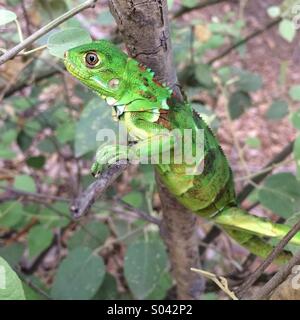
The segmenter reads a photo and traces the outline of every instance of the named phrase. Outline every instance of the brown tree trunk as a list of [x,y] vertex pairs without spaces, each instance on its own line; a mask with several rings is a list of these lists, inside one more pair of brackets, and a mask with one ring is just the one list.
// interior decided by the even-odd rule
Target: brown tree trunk
[[[180,100],[181,95],[176,84],[177,80],[176,73],[172,61],[172,54],[168,18],[168,14],[167,5],[165,0],[150,0],[146,1],[126,0],[110,0],[109,3],[111,12],[117,23],[119,30],[126,45],[129,55],[152,69],[155,73],[157,80],[165,82],[176,91],[177,95]],[[204,288],[204,280],[197,274],[190,270],[191,267],[199,267],[200,265],[196,232],[196,216],[187,210],[176,201],[168,191],[160,182],[157,176],[158,187],[163,209],[163,220],[161,230],[161,234],[167,247],[171,264],[173,276],[177,284],[177,295],[178,299],[198,299]]]

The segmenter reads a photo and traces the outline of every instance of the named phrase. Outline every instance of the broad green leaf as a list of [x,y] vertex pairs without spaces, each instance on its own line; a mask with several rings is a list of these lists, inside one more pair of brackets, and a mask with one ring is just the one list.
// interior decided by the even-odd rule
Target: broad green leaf
[[141,241],[131,244],[128,248],[125,257],[124,270],[124,274],[129,287],[134,295],[138,299],[144,299],[154,291],[159,284],[162,274],[165,273],[168,266],[168,261],[164,245],[159,241]]
[[141,208],[144,201],[144,198],[142,193],[137,191],[133,191],[129,193],[122,197],[122,200],[128,204],[134,206],[132,207]]
[[36,186],[35,182],[31,176],[27,175],[19,175],[15,177],[15,180],[13,186],[14,188],[22,191],[31,192],[33,193],[36,192]]
[[170,288],[172,285],[172,278],[169,272],[165,272],[161,277],[156,287],[147,298],[147,300],[163,300],[166,296],[167,292]]
[[266,179],[264,184],[259,190],[259,200],[262,205],[277,214],[284,218],[288,218],[294,213],[300,211],[300,183],[293,174],[289,173],[279,173],[271,176]]
[[278,101],[273,101],[273,102],[268,110],[266,114],[267,118],[274,120],[278,120],[283,118],[284,117],[288,114],[288,103],[282,100],[276,100]]
[[74,300],[90,300],[96,293],[104,280],[105,268],[102,257],[95,255],[91,249],[84,247],[78,247],[70,252],[68,256],[61,263],[56,274],[51,292],[51,296],[55,299]]
[[0,258],[0,300],[25,300],[24,290],[23,289],[22,284],[16,273],[15,273],[6,261],[1,257]]
[[213,80],[211,68],[209,65],[205,64],[198,64],[196,65],[195,74],[196,78],[202,86],[208,89],[212,88],[216,85],[215,84]]
[[97,222],[91,222],[85,225],[81,226],[79,230],[74,233],[67,243],[69,249],[73,249],[80,246],[84,246],[89,248],[94,249],[103,245],[109,235],[109,231],[108,227],[104,224],[96,221]]
[[24,130],[21,130],[18,134],[17,139],[17,143],[20,148],[23,152],[27,150],[31,145],[33,140],[33,138],[27,134]]
[[249,147],[257,149],[261,147],[261,140],[259,138],[255,137],[248,137],[245,141],[245,142]]
[[0,158],[3,159],[4,159],[8,160],[13,159],[16,157],[16,153],[14,152],[9,148],[2,148],[1,146],[0,151]]
[[104,280],[102,284],[98,290],[96,294],[93,298],[93,300],[114,300],[118,299],[119,295],[117,288],[117,283],[115,277],[108,273],[106,273]]
[[291,117],[291,121],[293,125],[295,128],[300,130],[300,110],[297,111],[293,113],[292,113]]
[[75,125],[72,121],[68,123],[61,124],[58,128],[57,127],[56,134],[58,141],[63,144],[70,141],[74,140],[75,136]]
[[41,141],[38,145],[39,146],[37,146],[40,151],[48,153],[52,153],[56,151],[55,145],[54,145],[53,141],[49,138],[45,138],[45,139]]
[[9,130],[4,132],[1,136],[1,142],[6,145],[10,145],[17,137],[17,130],[15,129],[9,129]]
[[37,256],[41,253],[47,248],[48,248],[51,243],[53,238],[53,234],[52,231],[42,226],[38,225],[30,229],[30,230],[28,234],[28,242],[29,254],[30,258],[33,258]]
[[295,85],[291,87],[289,91],[289,94],[292,99],[296,101],[300,101],[300,85]]
[[85,29],[77,28],[70,28],[58,32],[51,35],[48,40],[47,46],[51,54],[60,58],[64,59],[64,53],[68,50],[72,48],[76,47],[80,45],[92,42],[91,36]]
[[192,8],[197,5],[199,1],[197,0],[182,0],[181,2],[183,6],[188,8]]
[[248,93],[240,91],[236,91],[230,96],[228,108],[229,108],[229,112],[232,119],[236,119],[244,113],[246,109],[248,109],[251,105],[251,99]]
[[[0,248],[0,256],[6,260],[11,266],[16,266],[19,262],[23,254],[25,248],[23,244],[17,243],[12,243],[12,244],[4,246]],[[0,224],[1,226],[1,221]]]
[[[101,141],[99,133],[107,134],[106,139],[108,139],[107,143],[113,144],[118,136],[118,124],[112,118],[111,113],[111,109],[103,100],[99,100],[99,98],[93,98],[87,105],[82,113],[79,121],[76,126],[75,143],[75,155],[78,157],[83,155],[90,151],[94,151],[105,142],[107,141],[107,140]],[[104,129],[104,131],[100,130]]]
[[46,161],[46,158],[43,156],[33,156],[26,159],[26,164],[31,167],[35,169],[41,169],[44,165]]
[[8,228],[13,228],[15,227],[23,220],[24,216],[23,212],[23,208],[20,202],[14,201],[10,201],[4,203],[0,205],[0,226]]
[[13,21],[17,19],[17,17],[15,13],[11,11],[3,9],[0,9],[0,26],[4,25]]
[[286,41],[291,42],[292,42],[295,37],[296,33],[296,27],[293,21],[286,19],[284,19],[280,22],[279,27],[279,33]]
[[260,75],[258,74],[237,68],[232,68],[233,74],[239,77],[239,81],[237,81],[237,88],[241,91],[248,92],[252,92],[256,91],[261,88],[262,84],[262,80]]
[[268,15],[272,18],[275,18],[280,16],[280,7],[276,6],[270,6],[267,10]]
[[293,152],[294,158],[296,162],[297,172],[297,177],[299,181],[300,179],[300,136],[298,136],[295,141],[294,143]]

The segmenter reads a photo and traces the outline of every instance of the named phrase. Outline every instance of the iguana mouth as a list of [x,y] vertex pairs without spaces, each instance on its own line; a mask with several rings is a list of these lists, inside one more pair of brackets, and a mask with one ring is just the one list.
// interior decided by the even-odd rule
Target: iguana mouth
[[82,80],[86,79],[83,73],[78,70],[79,69],[75,67],[77,66],[75,66],[69,61],[65,59],[64,58],[64,63],[66,67],[66,68],[71,74],[75,76],[81,80]]

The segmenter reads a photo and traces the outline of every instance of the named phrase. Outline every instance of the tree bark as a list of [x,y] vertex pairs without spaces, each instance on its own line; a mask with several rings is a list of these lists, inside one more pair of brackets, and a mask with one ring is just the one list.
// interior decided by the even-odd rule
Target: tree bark
[[[176,84],[177,81],[176,72],[173,66],[169,26],[167,5],[165,0],[155,0],[141,1],[133,0],[110,0],[109,3],[111,12],[117,23],[120,32],[124,41],[129,55],[152,69],[155,73],[155,77],[158,81],[167,83],[169,87],[175,90],[177,98],[182,100],[179,88]],[[198,299],[204,289],[204,280],[198,274],[191,271],[191,267],[200,268],[200,263],[196,231],[196,216],[181,206],[160,182],[157,175],[157,182],[163,210],[161,232],[162,237],[167,247],[170,261],[172,274],[177,284],[177,299]]]

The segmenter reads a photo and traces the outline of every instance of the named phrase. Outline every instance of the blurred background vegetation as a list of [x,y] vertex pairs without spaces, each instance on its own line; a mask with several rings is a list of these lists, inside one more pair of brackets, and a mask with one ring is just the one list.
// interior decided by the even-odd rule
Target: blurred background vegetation
[[[174,298],[173,287],[166,250],[157,231],[161,207],[155,184],[152,166],[131,166],[93,207],[88,215],[78,222],[72,221],[69,210],[70,202],[93,181],[89,171],[97,145],[95,137],[96,131],[110,120],[110,112],[103,102],[66,72],[60,59],[47,49],[26,55],[21,55],[0,66],[0,255],[21,278],[26,299],[159,299]],[[300,23],[300,5],[295,1],[266,0],[215,1],[209,6],[205,0],[168,0],[174,59],[180,82],[195,110],[201,114],[216,133],[233,169],[237,191],[241,190],[273,158],[285,148],[291,146],[282,161],[272,167],[272,173],[260,185],[254,184],[254,189],[243,203],[244,207],[259,215],[275,219],[278,214],[282,222],[292,224],[300,217],[300,139],[297,134],[300,129],[300,38],[297,28]],[[83,2],[78,0],[0,0],[0,49],[8,49],[20,42],[19,26],[25,38],[50,21]],[[202,248],[203,269],[223,275],[239,284],[257,265],[259,258],[245,262],[248,253],[222,234]],[[35,47],[45,45],[51,35],[60,30],[77,27],[73,41],[83,40],[88,32],[93,39],[109,39],[124,48],[106,1],[102,0],[93,8],[80,13],[36,41]],[[225,296],[214,284],[209,284],[202,299],[221,299]],[[212,225],[199,217],[199,246]],[[276,270],[274,266],[265,275],[266,279]],[[11,16],[2,10],[8,10],[16,14]]]

